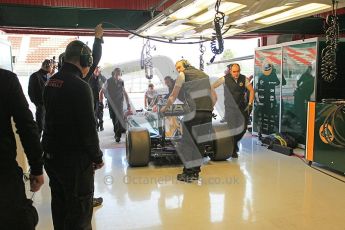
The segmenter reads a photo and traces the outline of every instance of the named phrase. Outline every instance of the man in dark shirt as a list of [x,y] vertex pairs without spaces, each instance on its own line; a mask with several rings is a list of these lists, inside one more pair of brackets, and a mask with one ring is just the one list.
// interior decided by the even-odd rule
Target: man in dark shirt
[[188,182],[199,179],[200,168],[203,163],[204,143],[197,140],[199,136],[207,134],[208,136],[211,129],[212,119],[212,113],[213,107],[216,101],[216,96],[214,91],[211,87],[209,80],[209,76],[202,71],[197,69],[189,64],[187,60],[182,59],[176,63],[175,67],[179,74],[178,78],[176,79],[174,87],[167,101],[166,105],[161,108],[160,112],[165,113],[174,102],[183,88],[185,96],[184,101],[185,105],[188,105],[188,112],[184,116],[182,124],[183,129],[181,141],[175,143],[176,150],[184,166],[182,173],[177,175],[177,180]]
[[103,103],[99,102],[99,93],[103,85],[106,81],[106,78],[101,74],[99,65],[97,66],[89,81],[90,86],[92,90],[93,96],[93,102],[94,110],[97,126],[97,130],[103,131],[104,130],[103,123]]
[[12,128],[11,119],[13,118],[25,152],[29,161],[30,169],[30,184],[32,193],[38,191],[44,182],[43,173],[43,168],[42,151],[39,139],[38,129],[28,105],[17,77],[14,73],[6,70],[0,69],[0,159],[0,178],[1,182],[0,197],[0,217],[1,229],[34,229],[38,219],[38,215],[30,200],[27,199],[24,186],[22,169],[18,165],[16,159],[16,143],[14,134]]
[[109,113],[113,124],[115,136],[115,141],[119,144],[122,132],[125,128],[125,123],[124,119],[123,106],[124,99],[126,99],[127,105],[127,109],[129,112],[131,108],[130,105],[129,98],[124,86],[124,81],[121,79],[122,73],[120,68],[115,68],[112,72],[112,77],[107,80],[99,94],[99,98],[100,102],[103,102],[103,95],[105,94],[108,102],[109,108]]
[[[223,84],[224,86],[224,98],[225,116],[225,120],[229,126],[230,130],[234,135],[234,147],[231,154],[232,158],[238,158],[238,152],[239,150],[238,143],[244,135],[246,131],[249,120],[249,116],[251,112],[254,99],[254,90],[248,79],[243,75],[239,73],[241,69],[239,64],[235,63],[228,66],[228,70],[225,76],[221,77],[215,82],[212,84],[212,88],[216,89],[218,87]],[[245,99],[245,94],[248,90],[249,94],[249,99],[248,104]]]
[[166,86],[167,86],[169,91],[167,95],[166,94],[165,99],[168,99],[170,95],[171,94],[175,84],[175,82],[172,78],[171,76],[167,76],[164,78],[164,82]]
[[44,86],[46,82],[48,79],[48,74],[52,73],[53,69],[53,61],[48,59],[45,59],[42,64],[41,69],[36,72],[35,72],[31,75],[29,79],[28,90],[28,94],[32,103],[35,104],[36,108],[36,112],[35,116],[36,120],[39,130],[40,136],[44,126],[44,122],[45,110],[43,106],[43,98],[42,98]]
[[[87,76],[93,63],[91,51],[87,45],[80,41],[76,40],[68,44],[65,52],[64,63],[58,73],[53,76],[47,83],[43,95],[46,112],[46,122],[43,134],[42,142],[45,155],[45,168],[50,180],[52,199],[51,203],[54,229],[91,229],[92,207],[92,201],[94,189],[94,170],[101,168],[104,164],[102,158],[103,155],[100,149],[92,103],[92,95],[91,90],[87,82],[82,79]],[[99,36],[100,39],[103,32]]]
[[[95,31],[95,38],[94,40],[92,53],[93,63],[91,67],[89,68],[89,72],[87,73],[85,78],[83,78],[83,80],[90,83],[92,80],[92,76],[95,71],[96,71],[97,67],[102,55],[102,45],[103,41],[102,37],[103,35],[103,31],[102,24],[100,24],[96,26]],[[59,55],[58,69],[60,70],[64,63],[65,57],[65,52]],[[101,197],[97,197],[99,198],[93,198],[93,207],[97,207],[103,203],[103,198]],[[97,95],[97,101],[98,99],[98,93]],[[95,97],[93,94],[94,99],[95,101]]]
[[[174,88],[175,84],[175,80],[173,80],[171,76],[167,76],[164,78],[164,82],[165,84],[168,88],[169,93],[164,97],[164,99],[168,99],[172,92]],[[180,101],[184,101],[185,99],[185,95],[184,88],[182,87],[179,92],[178,96],[177,97]]]

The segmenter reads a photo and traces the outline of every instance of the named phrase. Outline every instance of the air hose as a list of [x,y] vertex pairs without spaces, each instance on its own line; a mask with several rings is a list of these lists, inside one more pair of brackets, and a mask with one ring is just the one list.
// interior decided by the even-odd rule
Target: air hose
[[[215,32],[213,36],[212,37],[211,46],[211,50],[214,55],[211,59],[210,61],[212,64],[216,56],[217,55],[221,54],[224,50],[224,41],[222,35],[222,29],[224,25],[225,18],[225,14],[219,10],[221,0],[217,0],[216,4],[215,5],[215,10],[216,12],[214,20],[214,26]],[[218,48],[217,46],[218,43]]]
[[326,37],[326,47],[322,50],[321,57],[321,78],[327,82],[332,82],[336,79],[337,75],[336,56],[337,47],[339,40],[339,25],[338,18],[336,13],[337,9],[337,1],[333,0],[333,9],[332,14],[327,16],[326,21],[326,29],[325,33]]

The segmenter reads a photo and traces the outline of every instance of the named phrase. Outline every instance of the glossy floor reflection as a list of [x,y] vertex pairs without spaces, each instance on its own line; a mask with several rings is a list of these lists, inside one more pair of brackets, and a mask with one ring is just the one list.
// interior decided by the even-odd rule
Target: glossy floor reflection
[[[269,151],[256,143],[256,138],[246,137],[242,142],[239,159],[222,162],[213,162],[206,160],[201,174],[201,178],[197,183],[187,184],[176,181],[176,174],[181,171],[181,166],[167,167],[156,167],[152,165],[142,168],[129,168],[126,162],[123,144],[114,149],[106,149],[104,153],[105,167],[96,173],[95,195],[104,197],[104,205],[94,210],[93,225],[94,229],[104,230],[123,229],[256,229],[345,229],[345,198],[345,184],[323,174],[307,166],[298,157],[290,157]],[[52,229],[50,209],[50,192],[47,179],[43,190],[35,195],[35,204],[38,209],[40,217],[40,222],[37,229],[42,230]]]

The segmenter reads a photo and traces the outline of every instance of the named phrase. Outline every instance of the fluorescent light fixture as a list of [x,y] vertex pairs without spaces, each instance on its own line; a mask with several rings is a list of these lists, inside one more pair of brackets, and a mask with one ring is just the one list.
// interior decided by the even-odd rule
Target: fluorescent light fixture
[[160,24],[166,22],[162,20],[160,22],[156,23],[152,26],[144,31],[144,35],[149,36],[163,34],[167,31],[168,31],[175,28],[177,26],[182,24],[186,22],[188,22],[188,20],[178,20],[174,21],[167,25]]
[[[201,24],[205,24],[213,20],[215,16],[215,12],[214,5],[213,3],[213,7],[208,9],[208,11],[196,17],[191,20],[192,23]],[[246,7],[247,6],[242,4],[230,2],[222,2],[220,5],[219,10],[227,15]]]
[[163,33],[163,35],[168,37],[180,34],[187,31],[192,29],[196,27],[185,25],[178,25],[173,28]]
[[314,12],[324,10],[330,8],[331,6],[326,4],[314,3],[309,3],[311,4],[304,5],[287,11],[282,13],[255,21],[256,23],[265,24],[267,25],[272,24],[294,18],[308,14],[310,14]]
[[274,7],[264,11],[242,18],[231,23],[229,24],[234,25],[240,25],[249,21],[255,20],[256,19],[261,18],[268,15],[284,10],[291,7],[292,6],[282,6],[278,7]]
[[[208,28],[210,29],[207,29],[199,33],[192,35],[195,36],[195,35],[200,36],[211,37],[215,31],[213,28]],[[223,36],[229,36],[239,33],[246,31],[244,29],[232,28],[228,30]]]
[[158,18],[157,18],[153,20],[152,19],[152,24],[148,27],[146,28],[142,31],[140,33],[145,36],[150,36],[155,34],[161,31],[167,27],[163,23],[167,22],[166,21],[166,17],[162,18],[162,17]]
[[215,32],[216,31],[212,28],[208,28],[210,29],[206,29],[198,33],[197,33],[193,35],[200,36],[207,36],[205,37],[210,36],[211,36],[213,32],[214,34]]
[[210,5],[212,4],[212,1],[208,0],[197,0],[192,3],[188,5],[183,7],[170,15],[168,17],[175,20],[178,19],[186,19],[195,14],[205,9]]
[[244,29],[232,28],[224,34],[223,37],[231,36],[245,31]]
[[145,36],[150,36],[154,35],[167,28],[167,26],[154,26],[152,27],[151,27],[146,30],[142,33]]

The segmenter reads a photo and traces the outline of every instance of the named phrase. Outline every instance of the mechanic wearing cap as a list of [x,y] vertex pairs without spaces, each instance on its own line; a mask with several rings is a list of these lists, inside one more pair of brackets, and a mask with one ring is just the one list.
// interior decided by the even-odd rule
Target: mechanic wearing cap
[[45,168],[50,180],[50,184],[52,200],[51,204],[54,229],[92,229],[91,224],[94,187],[94,171],[103,166],[102,153],[99,147],[99,142],[92,103],[93,102],[91,90],[87,82],[82,79],[88,74],[93,63],[92,53],[88,46],[80,41],[76,40],[69,43],[65,51],[64,63],[58,73],[52,76],[45,86],[43,97],[46,110],[46,121],[42,141],[45,159]]
[[43,104],[43,98],[42,98],[44,86],[49,76],[53,71],[53,61],[48,59],[45,59],[42,63],[40,70],[39,70],[31,75],[29,79],[28,88],[28,94],[31,101],[36,107],[36,112],[35,117],[39,130],[39,134],[41,135],[44,125],[45,110]]
[[31,112],[17,76],[11,72],[0,68],[0,154],[0,179],[1,183],[0,196],[0,211],[1,229],[11,229],[34,230],[38,220],[37,210],[32,205],[32,201],[27,199],[25,192],[25,187],[23,181],[23,172],[16,160],[16,142],[11,122],[12,117],[14,122],[22,144],[30,165],[30,187],[32,192],[37,192],[44,182],[43,171],[42,149],[40,143],[38,129]]
[[[225,115],[225,119],[229,126],[234,126],[234,122],[231,120],[238,119],[238,117],[234,117],[230,114],[234,114],[232,102],[234,101],[238,106],[234,107],[239,109],[243,116],[244,126],[242,132],[241,132],[234,136],[234,145],[233,151],[231,156],[234,158],[238,158],[238,149],[239,151],[238,143],[246,132],[248,121],[249,116],[251,112],[254,99],[254,90],[248,79],[244,75],[240,74],[240,65],[236,63],[228,65],[228,71],[226,75],[220,78],[212,84],[213,90],[223,84],[224,86],[224,97]],[[249,102],[246,104],[245,95],[247,89],[249,92]]]
[[178,96],[181,89],[183,86],[185,97],[184,105],[188,105],[188,113],[184,115],[183,124],[182,122],[183,132],[181,142],[176,144],[176,150],[184,165],[183,172],[177,175],[177,180],[188,182],[194,180],[198,180],[201,166],[203,162],[203,156],[205,149],[202,143],[196,139],[203,135],[208,135],[211,129],[213,107],[216,101],[216,97],[215,93],[212,89],[209,80],[209,76],[202,71],[197,69],[189,64],[187,60],[182,59],[176,63],[175,67],[179,74],[172,92],[167,101],[167,104],[161,108],[160,112],[165,113],[174,102]]

